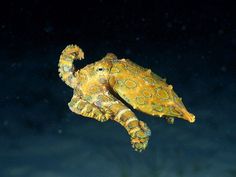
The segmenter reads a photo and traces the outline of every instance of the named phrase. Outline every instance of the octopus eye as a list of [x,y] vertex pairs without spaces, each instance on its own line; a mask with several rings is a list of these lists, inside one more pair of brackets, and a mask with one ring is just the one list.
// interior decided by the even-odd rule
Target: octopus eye
[[97,71],[103,71],[105,69],[103,68],[98,68]]

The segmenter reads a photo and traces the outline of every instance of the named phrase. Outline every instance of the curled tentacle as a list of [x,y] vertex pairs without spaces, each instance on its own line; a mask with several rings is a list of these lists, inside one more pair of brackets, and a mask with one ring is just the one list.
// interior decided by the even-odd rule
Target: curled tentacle
[[[139,129],[136,130],[136,133],[132,134],[131,135],[131,141],[132,147],[136,150],[134,151],[138,151],[140,152],[147,148],[149,137],[151,136],[151,132],[148,126],[142,121],[138,121],[138,125]],[[131,130],[127,132],[132,132],[132,130]]]
[[67,85],[73,88],[74,88],[76,84],[76,80],[74,75],[75,71],[73,63],[73,61],[78,59],[80,60],[84,59],[84,53],[80,47],[76,45],[68,45],[62,52],[62,53],[60,56],[58,67],[59,67],[58,71],[61,78]]
[[138,120],[138,119],[132,111],[123,104],[120,102],[116,100],[112,100],[114,101],[103,102],[103,106],[105,106],[105,104],[108,104],[109,109],[112,111],[115,116],[114,116],[113,120],[117,122],[123,126],[127,131],[130,136],[132,146],[135,150],[140,152],[147,148],[148,143],[150,135],[151,137],[151,132],[148,126],[142,121]]

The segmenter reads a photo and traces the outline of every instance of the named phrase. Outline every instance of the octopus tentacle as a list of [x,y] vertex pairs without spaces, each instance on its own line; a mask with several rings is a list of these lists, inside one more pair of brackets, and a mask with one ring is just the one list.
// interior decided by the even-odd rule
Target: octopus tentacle
[[101,102],[101,107],[104,107],[108,109],[113,113],[114,117],[114,118],[111,119],[122,125],[127,131],[130,136],[131,140],[132,147],[137,151],[141,151],[140,152],[146,148],[148,144],[149,137],[151,134],[151,132],[147,125],[142,121],[139,121],[138,119],[133,112],[120,101],[118,100],[110,94],[106,93],[103,97],[102,104]]
[[147,125],[142,121],[138,120],[138,119],[132,111],[125,106],[123,105],[115,105],[120,108],[114,119],[114,121],[115,121],[122,125],[127,131],[130,136],[131,140],[132,147],[137,151],[141,151],[147,148],[149,137],[151,134],[151,132]]
[[74,68],[73,61],[78,59],[80,60],[84,59],[84,53],[81,48],[76,45],[68,45],[62,52],[62,53],[60,56],[58,67],[59,67],[58,71],[61,78],[66,84],[72,88],[75,88],[75,86],[77,82],[74,73],[75,75],[75,70]]
[[75,93],[74,94],[71,100],[68,104],[69,107],[71,111],[77,114],[87,117],[95,119],[98,121],[103,122],[107,121],[113,115],[107,110],[101,109],[95,105],[88,102],[81,97]]

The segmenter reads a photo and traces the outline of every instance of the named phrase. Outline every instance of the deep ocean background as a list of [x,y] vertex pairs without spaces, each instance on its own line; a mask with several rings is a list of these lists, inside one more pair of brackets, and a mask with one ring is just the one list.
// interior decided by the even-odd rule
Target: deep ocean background
[[[0,94],[0,177],[176,177],[236,177],[236,90],[236,13],[233,2],[220,0],[190,1],[105,1],[101,0],[88,2],[80,1],[73,2],[67,1],[50,3],[34,0],[28,3],[10,1],[6,4],[1,3],[2,9],[0,19]],[[86,59],[75,64],[79,68],[100,59],[108,52],[114,52],[120,58],[129,58],[138,64],[148,68],[171,83],[179,96],[183,97],[183,102],[190,111],[196,115],[196,122],[192,124],[182,120],[176,120],[174,125],[168,125],[163,119],[155,118],[136,111],[137,117],[146,122],[152,131],[148,147],[143,153],[137,153],[131,148],[129,137],[123,127],[112,121],[102,123],[73,114],[68,108],[67,103],[71,100],[72,90],[63,83],[58,76],[57,65],[60,53],[68,44],[77,44],[84,50]]]

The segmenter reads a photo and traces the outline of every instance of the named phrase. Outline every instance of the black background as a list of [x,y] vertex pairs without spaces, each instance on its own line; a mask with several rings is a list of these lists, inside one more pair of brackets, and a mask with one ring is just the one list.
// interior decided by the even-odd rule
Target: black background
[[[102,1],[54,1],[47,2],[35,0],[28,2],[18,2],[10,1],[1,4],[0,29],[0,78],[1,84],[0,91],[1,95],[0,104],[0,176],[28,176],[32,177],[43,176],[66,176],[179,176],[236,176],[235,112],[236,84],[235,80],[236,72],[236,16],[235,7],[232,1],[215,0],[195,1]],[[72,95],[72,90],[65,85],[58,76],[57,65],[60,53],[67,44],[77,44],[84,50],[86,60],[76,63],[77,68],[101,59],[107,52],[115,52],[119,58],[129,58],[138,64],[151,69],[157,74],[167,78],[168,83],[172,84],[176,92],[182,97],[187,108],[196,115],[196,121],[193,125],[178,119],[174,125],[167,125],[164,120],[152,117],[135,111],[138,117],[146,122],[152,130],[152,134],[148,148],[141,154],[137,153],[131,149],[128,136],[123,128],[113,122],[101,123],[74,114],[69,111],[67,105]]]

